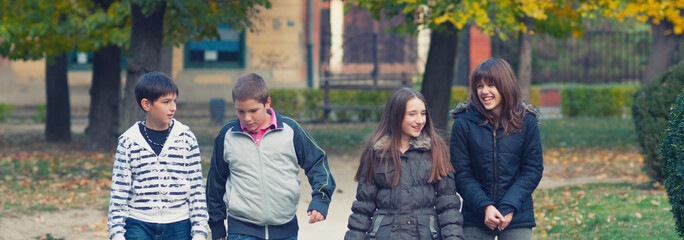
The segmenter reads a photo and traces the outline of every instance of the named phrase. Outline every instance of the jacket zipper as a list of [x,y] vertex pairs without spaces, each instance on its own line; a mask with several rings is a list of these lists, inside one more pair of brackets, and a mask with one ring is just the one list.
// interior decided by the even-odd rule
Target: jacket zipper
[[497,154],[496,139],[496,130],[493,130],[493,147],[494,145],[493,160],[494,165],[493,168],[493,184],[492,201],[496,202],[497,180],[496,182],[497,176],[497,157],[496,152]]
[[[260,144],[257,144],[255,139],[258,134],[258,132],[252,139],[256,146],[258,153],[258,157],[260,165],[260,169],[259,167],[261,177],[260,180],[261,181],[262,197],[264,200],[265,207],[265,211],[264,214],[267,215],[268,213],[268,209],[270,209],[270,206],[265,196],[264,181],[263,166],[263,162],[261,157],[261,153]],[[265,225],[264,232],[265,230],[265,235],[264,239],[269,239],[269,236],[268,225]],[[262,136],[262,141],[266,134],[267,134],[273,131],[266,131]],[[267,217],[270,218],[270,216]]]

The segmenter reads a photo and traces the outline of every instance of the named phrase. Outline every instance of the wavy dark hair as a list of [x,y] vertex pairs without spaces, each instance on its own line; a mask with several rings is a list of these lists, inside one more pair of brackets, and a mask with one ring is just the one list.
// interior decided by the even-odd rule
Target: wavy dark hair
[[[491,122],[495,129],[503,128],[504,132],[500,137],[513,133],[518,133],[522,131],[525,112],[522,104],[521,91],[517,83],[516,77],[510,65],[505,60],[498,58],[491,58],[479,64],[474,70],[469,81],[470,85],[470,94],[469,101],[471,105],[476,107],[487,119],[483,124],[484,125]],[[501,96],[501,112],[498,117],[493,111],[486,110],[477,95],[477,85],[481,80],[488,84],[493,83]]]
[[[380,166],[389,167],[389,163],[393,164],[395,171],[392,182],[393,187],[398,184],[401,174],[401,167],[400,150],[401,142],[402,124],[406,110],[407,102],[412,99],[417,98],[424,103],[427,111],[427,105],[425,98],[421,93],[411,88],[400,88],[393,93],[389,98],[385,106],[383,114],[378,127],[368,138],[365,145],[355,177],[355,181],[365,180],[368,184],[372,184],[374,170],[376,166]],[[421,133],[430,137],[431,167],[429,182],[435,182],[454,170],[450,162],[450,156],[446,145],[443,139],[435,133],[432,121],[429,112],[427,112],[425,124]],[[389,138],[388,144],[384,144],[383,148],[379,150],[374,149],[375,144],[385,135]]]

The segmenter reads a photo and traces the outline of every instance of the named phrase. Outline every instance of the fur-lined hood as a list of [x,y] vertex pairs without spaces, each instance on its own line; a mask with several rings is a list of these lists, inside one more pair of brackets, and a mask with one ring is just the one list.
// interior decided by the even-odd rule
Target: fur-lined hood
[[[421,134],[417,137],[415,138],[411,138],[410,143],[410,148],[423,150],[425,151],[430,150],[431,146],[431,140],[427,133],[421,130]],[[388,135],[386,135],[382,137],[374,144],[373,149],[377,151],[383,149],[390,141],[390,139]]]
[[[533,115],[537,120],[537,124],[541,124],[543,117],[538,108],[532,104],[529,104],[523,101],[521,105],[525,108],[526,112]],[[471,105],[469,102],[463,102],[458,104],[457,105],[457,106],[451,110],[449,112],[449,116],[450,116],[455,119],[457,115],[461,113],[470,111]]]

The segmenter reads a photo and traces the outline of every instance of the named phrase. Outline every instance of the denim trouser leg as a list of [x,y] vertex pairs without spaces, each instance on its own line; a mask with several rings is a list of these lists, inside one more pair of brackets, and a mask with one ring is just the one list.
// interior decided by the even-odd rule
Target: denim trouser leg
[[[239,234],[228,234],[227,239],[228,240],[264,240],[264,239],[252,236]],[[282,239],[279,240],[297,240],[298,234],[295,234],[294,236]]]
[[189,219],[184,220],[177,222],[165,224],[150,223],[130,218],[127,218],[125,227],[126,231],[125,236],[126,239],[155,240],[184,240],[191,239],[191,224]]

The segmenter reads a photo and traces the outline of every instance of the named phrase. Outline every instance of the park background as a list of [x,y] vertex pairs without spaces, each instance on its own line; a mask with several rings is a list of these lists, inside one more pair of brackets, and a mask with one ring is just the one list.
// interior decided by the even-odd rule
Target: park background
[[[298,119],[329,154],[330,166],[338,184],[327,221],[311,225],[301,222],[300,239],[342,239],[357,186],[353,179],[364,138],[376,127],[384,102],[395,87],[408,86],[421,90],[430,103],[430,110],[440,130],[447,137],[451,121],[446,117],[448,109],[467,99],[467,76],[478,63],[492,56],[504,58],[514,66],[527,100],[539,107],[545,118],[540,126],[545,166],[543,181],[534,195],[537,221],[535,239],[633,239],[640,238],[677,239],[676,225],[653,142],[644,148],[638,136],[663,135],[668,112],[652,117],[661,119],[660,129],[638,133],[639,121],[634,107],[644,102],[669,110],[684,81],[681,40],[683,20],[678,14],[684,6],[669,2],[592,1],[564,2],[529,1],[508,7],[505,0],[474,6],[471,1],[282,1],[186,1],[167,3],[160,1],[57,1],[52,4],[30,1],[8,5],[12,1],[1,1],[0,46],[0,190],[0,239],[106,239],[106,215],[115,141],[119,133],[141,117],[137,107],[126,104],[129,83],[145,72],[160,71],[171,75],[181,90],[176,118],[191,127],[200,142],[205,174],[208,168],[212,144],[222,122],[235,117],[230,91],[238,76],[252,71],[263,76],[271,88],[274,109]],[[304,176],[298,217],[303,220],[311,194]],[[664,101],[639,101],[633,96],[638,92]]]

